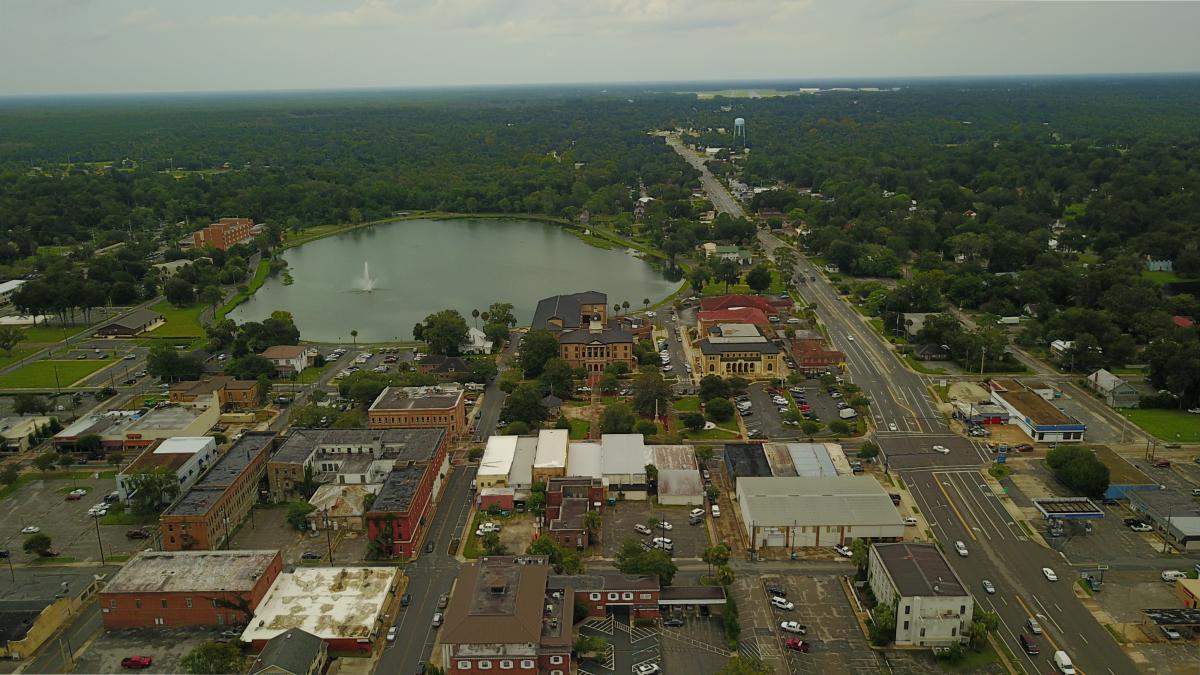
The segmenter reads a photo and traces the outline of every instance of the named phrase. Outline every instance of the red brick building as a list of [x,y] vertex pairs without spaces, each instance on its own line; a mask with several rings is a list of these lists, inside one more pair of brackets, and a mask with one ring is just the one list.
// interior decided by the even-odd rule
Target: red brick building
[[570,675],[571,669],[573,594],[549,587],[550,565],[546,556],[498,556],[481,558],[478,562],[462,566],[449,606],[446,610],[440,645],[442,666],[449,675],[499,672],[526,675]]
[[581,477],[551,478],[547,485],[546,521],[548,526],[543,536],[548,536],[564,547],[581,549],[590,545],[590,538],[584,525],[584,514],[591,510],[601,511],[605,500],[605,490],[601,479]]
[[282,570],[282,558],[278,550],[252,551],[207,551],[173,552],[147,551],[136,554],[113,576],[98,597],[105,629],[246,625]]
[[441,385],[422,387],[386,387],[368,409],[368,426],[372,429],[444,428],[450,437],[459,437],[467,432],[465,395],[461,388],[455,385]]
[[265,474],[267,462],[274,445],[275,434],[271,432],[246,432],[197,482],[160,516],[160,527],[164,551],[202,550],[219,548],[246,517],[259,498],[260,484]]
[[767,313],[756,307],[739,307],[735,308],[698,312],[697,318],[701,337],[711,335],[711,329],[715,326],[721,324],[751,324],[766,329],[770,326]]
[[195,248],[211,247],[222,250],[227,250],[235,245],[252,239],[258,231],[253,220],[248,218],[221,218],[215,223],[193,233],[193,244]]
[[444,442],[431,462],[423,463],[411,463],[394,468],[384,483],[370,509],[365,515],[366,527],[369,539],[378,543],[382,552],[390,552],[391,557],[412,557],[415,553],[423,531],[431,519],[437,492],[440,488],[446,449]]
[[589,616],[607,616],[612,608],[627,609],[631,618],[659,618],[660,585],[657,578],[649,576],[632,576],[612,573],[610,574],[576,575],[566,578],[566,584],[573,591],[575,602],[587,608]]

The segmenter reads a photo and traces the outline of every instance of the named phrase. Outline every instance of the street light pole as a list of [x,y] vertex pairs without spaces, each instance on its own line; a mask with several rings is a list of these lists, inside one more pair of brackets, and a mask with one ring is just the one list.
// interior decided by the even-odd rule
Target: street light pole
[[333,556],[331,538],[331,524],[328,507],[326,507],[323,511],[325,529],[327,536],[327,546],[329,561],[332,565],[333,561]]
[[100,561],[103,566],[105,563],[105,556],[99,528],[99,514],[93,516],[95,526],[98,545],[100,553]]

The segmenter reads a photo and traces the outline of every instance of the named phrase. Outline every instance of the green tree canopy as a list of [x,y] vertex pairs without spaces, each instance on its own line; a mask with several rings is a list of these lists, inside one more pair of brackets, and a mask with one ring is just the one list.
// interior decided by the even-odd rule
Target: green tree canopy
[[617,402],[606,407],[601,414],[599,422],[602,433],[612,433],[616,434],[631,433],[637,420],[636,416],[630,406],[621,402]]
[[614,566],[620,571],[626,574],[641,575],[652,575],[658,577],[662,585],[667,586],[671,584],[677,571],[677,567],[667,552],[658,549],[648,550],[638,540],[626,539],[614,559]]
[[221,643],[209,641],[201,644],[189,651],[182,659],[180,663],[184,671],[192,675],[221,675],[242,672],[242,654],[238,646],[230,643]]
[[428,346],[430,353],[440,355],[455,356],[459,355],[461,346],[466,342],[468,330],[467,324],[463,316],[456,310],[446,309],[427,316],[423,322],[422,338]]
[[535,378],[540,376],[547,362],[559,355],[559,347],[557,339],[551,331],[540,329],[529,331],[520,342],[520,350],[519,363],[527,378]]

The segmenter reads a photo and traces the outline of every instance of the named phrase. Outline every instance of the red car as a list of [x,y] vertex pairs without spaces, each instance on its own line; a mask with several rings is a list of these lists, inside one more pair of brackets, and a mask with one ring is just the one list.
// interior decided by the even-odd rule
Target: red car
[[1030,452],[1034,450],[1034,446],[1032,444],[1024,443],[1015,446],[1014,449],[1019,452]]
[[810,648],[810,644],[797,638],[788,638],[785,642],[785,647],[788,649],[804,653],[808,653]]
[[152,658],[148,656],[140,655],[138,656],[131,656],[123,658],[121,662],[122,668],[137,669],[141,669],[149,667],[152,665]]
[[1165,459],[1156,460],[1152,465],[1156,468],[1170,468],[1171,464],[1170,460]]

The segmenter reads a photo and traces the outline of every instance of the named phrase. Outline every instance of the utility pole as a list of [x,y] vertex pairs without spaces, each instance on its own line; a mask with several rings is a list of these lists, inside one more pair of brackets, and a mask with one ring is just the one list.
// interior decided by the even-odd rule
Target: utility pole
[[105,556],[99,528],[99,515],[94,515],[93,517],[96,533],[100,556],[101,565],[105,565]]
[[333,561],[333,555],[331,539],[331,522],[329,518],[329,511],[327,506],[323,511],[325,529],[327,536],[327,546],[329,561],[332,565]]

